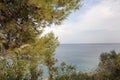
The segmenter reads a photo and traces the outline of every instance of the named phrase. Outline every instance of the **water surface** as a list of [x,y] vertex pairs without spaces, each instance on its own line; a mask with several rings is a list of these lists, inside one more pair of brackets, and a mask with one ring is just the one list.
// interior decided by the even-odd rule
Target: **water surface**
[[99,57],[102,52],[108,52],[114,50],[117,52],[120,52],[120,44],[62,44],[57,48],[55,53],[56,53],[55,57],[59,60],[59,63],[64,61],[65,62],[68,64],[76,65],[78,70],[81,71],[89,71],[94,70],[97,66],[99,62]]

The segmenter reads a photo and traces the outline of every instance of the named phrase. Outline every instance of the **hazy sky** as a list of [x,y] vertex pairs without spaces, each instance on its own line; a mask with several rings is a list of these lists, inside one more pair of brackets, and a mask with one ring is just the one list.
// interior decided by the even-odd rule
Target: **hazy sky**
[[53,26],[50,28],[46,28],[46,32],[53,31],[58,38],[61,44],[62,43],[120,43],[120,0],[84,0],[83,3],[84,3],[82,7],[81,7],[79,11],[75,12],[72,13],[68,18],[68,19],[63,22],[62,25],[58,26]]

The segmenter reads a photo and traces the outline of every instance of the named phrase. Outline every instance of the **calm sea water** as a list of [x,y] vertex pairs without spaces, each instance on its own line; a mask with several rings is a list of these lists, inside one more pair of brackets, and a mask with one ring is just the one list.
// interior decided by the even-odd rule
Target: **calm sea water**
[[108,52],[114,50],[117,52],[120,52],[120,44],[62,44],[57,48],[55,54],[56,52],[55,56],[59,61],[59,63],[63,62],[63,61],[67,63],[68,64],[76,65],[77,69],[77,70],[82,71],[90,71],[94,70],[97,66],[99,62],[99,57],[102,52]]

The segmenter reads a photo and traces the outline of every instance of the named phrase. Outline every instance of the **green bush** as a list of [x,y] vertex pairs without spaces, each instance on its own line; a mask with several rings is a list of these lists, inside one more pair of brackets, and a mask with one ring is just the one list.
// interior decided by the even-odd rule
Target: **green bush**
[[120,80],[120,53],[116,53],[115,51],[112,51],[108,53],[102,53],[100,56],[100,61],[96,70],[91,73],[93,74],[89,73],[85,73],[76,71],[75,67],[71,66],[72,65],[67,65],[64,63],[62,63],[57,72],[57,77],[56,75],[54,79],[51,80]]

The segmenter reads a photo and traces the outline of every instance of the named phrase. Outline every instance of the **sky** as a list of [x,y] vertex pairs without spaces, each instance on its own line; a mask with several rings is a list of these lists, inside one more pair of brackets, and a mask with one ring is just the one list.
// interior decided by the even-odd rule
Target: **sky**
[[74,12],[66,19],[68,20],[63,21],[62,25],[56,26],[48,27],[45,29],[45,33],[49,32],[51,31],[55,33],[55,34],[58,38],[61,44],[76,43],[120,43],[120,0],[83,0],[82,2],[82,6],[79,11]]

